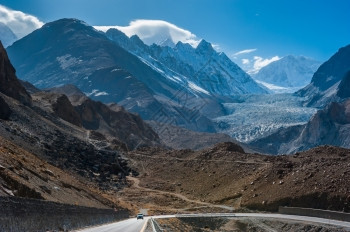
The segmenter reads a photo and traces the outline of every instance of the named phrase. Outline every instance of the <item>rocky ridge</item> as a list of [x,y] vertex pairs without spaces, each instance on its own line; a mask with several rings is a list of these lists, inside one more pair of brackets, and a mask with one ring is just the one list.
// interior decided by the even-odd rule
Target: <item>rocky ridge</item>
[[308,106],[324,107],[328,104],[333,101],[337,101],[338,102],[345,99],[336,94],[339,90],[339,86],[341,82],[346,76],[346,75],[350,70],[350,45],[348,45],[342,48],[341,48],[327,61],[320,66],[313,76],[310,84],[296,93],[300,96],[304,96],[309,99],[304,103]]

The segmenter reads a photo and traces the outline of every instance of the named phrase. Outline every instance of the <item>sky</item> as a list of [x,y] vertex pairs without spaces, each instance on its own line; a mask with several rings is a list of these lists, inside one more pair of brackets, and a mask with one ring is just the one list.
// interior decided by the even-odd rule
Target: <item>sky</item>
[[[339,48],[350,44],[350,0],[210,0],[56,0],[0,0],[0,22],[6,22],[16,28],[14,32],[20,37],[27,32],[41,26],[44,23],[63,18],[78,18],[94,26],[119,26],[127,35],[131,33],[139,33],[141,38],[147,42],[152,42],[152,33],[165,32],[170,33],[174,40],[186,41],[195,45],[200,39],[204,39],[212,43],[216,50],[225,52],[231,59],[246,70],[253,72],[267,64],[287,55],[302,55],[322,61],[329,59]],[[12,21],[3,19],[5,14],[1,9],[5,7],[10,14]],[[25,15],[18,15],[19,11]]]

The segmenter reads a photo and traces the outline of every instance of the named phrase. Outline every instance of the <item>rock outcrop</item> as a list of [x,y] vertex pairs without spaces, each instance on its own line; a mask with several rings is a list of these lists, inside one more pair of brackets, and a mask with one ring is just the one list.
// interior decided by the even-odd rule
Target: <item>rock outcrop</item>
[[2,97],[0,95],[0,119],[6,120],[9,119],[10,116],[12,112],[8,105]]
[[82,126],[82,122],[81,119],[78,114],[69,100],[66,95],[62,95],[57,98],[55,103],[52,106],[54,111],[57,115],[58,116],[66,121],[67,121],[77,126]]
[[22,103],[26,105],[31,105],[31,98],[30,96],[25,89],[21,84],[17,78],[15,73],[15,69],[14,68],[9,60],[8,56],[6,51],[0,41],[0,92],[1,92],[8,96],[20,101]]

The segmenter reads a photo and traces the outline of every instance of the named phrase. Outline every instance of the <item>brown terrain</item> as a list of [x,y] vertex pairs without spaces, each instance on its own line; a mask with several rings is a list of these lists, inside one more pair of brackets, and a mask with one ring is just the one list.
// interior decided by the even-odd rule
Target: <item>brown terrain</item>
[[308,151],[289,156],[271,156],[243,153],[243,149],[232,143],[223,143],[211,148],[199,151],[185,150],[174,151],[154,148],[144,148],[128,153],[129,164],[141,174],[136,179],[130,178],[135,184],[119,193],[122,199],[139,204],[141,208],[148,208],[156,212],[183,212],[230,211],[230,207],[240,211],[251,210],[277,211],[278,206],[293,206],[335,210],[349,212],[350,196],[350,150],[336,147],[324,146],[312,149]]

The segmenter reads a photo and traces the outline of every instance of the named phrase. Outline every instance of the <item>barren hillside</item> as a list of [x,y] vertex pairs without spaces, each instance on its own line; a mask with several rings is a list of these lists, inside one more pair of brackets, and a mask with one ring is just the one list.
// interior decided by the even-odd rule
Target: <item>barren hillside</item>
[[[142,149],[129,153],[130,162],[140,173],[138,180],[143,191],[148,191],[147,205],[156,208],[160,201],[155,196],[167,192],[179,194],[197,202],[182,200],[174,194],[163,209],[169,210],[173,209],[190,211],[197,207],[203,208],[212,207],[222,211],[218,205],[225,205],[238,209],[243,208],[276,211],[279,205],[290,206],[297,206],[336,210],[349,212],[350,196],[349,198],[350,188],[349,178],[350,172],[350,150],[335,147],[323,146],[290,156],[268,156],[257,154],[249,154],[243,153],[240,147],[231,143],[224,143],[209,149],[198,151],[185,150],[173,151],[152,148],[148,149]],[[124,198],[128,198],[133,192],[124,193]],[[183,204],[178,204],[180,199]],[[141,200],[140,204],[146,203]]]

